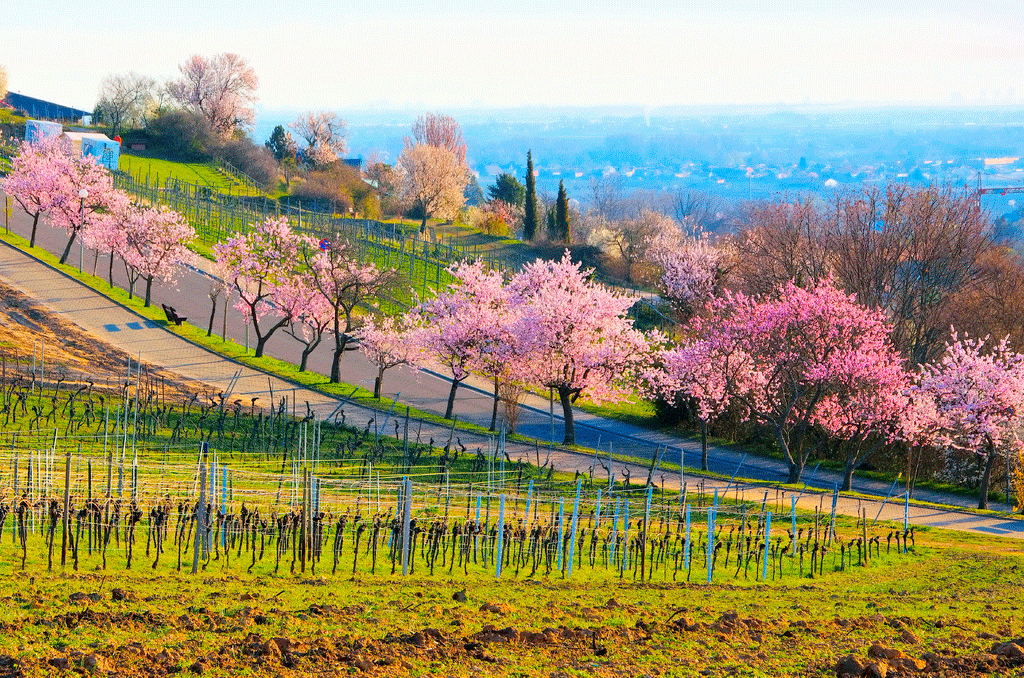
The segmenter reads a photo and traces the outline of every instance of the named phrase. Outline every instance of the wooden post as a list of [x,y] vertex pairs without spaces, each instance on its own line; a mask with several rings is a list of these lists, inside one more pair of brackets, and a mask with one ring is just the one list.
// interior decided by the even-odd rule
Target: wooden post
[[63,514],[62,523],[62,543],[61,564],[62,568],[66,565],[67,544],[67,540],[69,528],[69,517],[70,481],[71,453],[69,449],[66,453]]
[[410,541],[410,528],[412,505],[412,479],[406,478],[404,484],[404,506],[402,524],[402,569],[403,577],[408,575],[409,569]]
[[194,541],[192,575],[197,574],[200,554],[202,547],[202,539],[201,535],[205,528],[205,500],[206,478],[206,464],[200,464],[200,490],[199,497],[195,513],[195,536]]

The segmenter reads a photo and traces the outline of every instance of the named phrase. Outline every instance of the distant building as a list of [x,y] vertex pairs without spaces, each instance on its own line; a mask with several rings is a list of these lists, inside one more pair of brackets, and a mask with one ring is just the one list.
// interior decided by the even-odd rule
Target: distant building
[[91,116],[91,112],[38,99],[9,91],[4,101],[15,110],[24,112],[27,117],[51,121],[80,122],[85,118]]

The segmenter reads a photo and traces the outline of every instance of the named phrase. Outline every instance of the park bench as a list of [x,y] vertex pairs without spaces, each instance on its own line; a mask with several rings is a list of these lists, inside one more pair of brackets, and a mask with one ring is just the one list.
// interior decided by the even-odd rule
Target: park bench
[[174,308],[165,304],[161,304],[168,321],[180,326],[184,322],[188,319],[186,317],[179,316]]

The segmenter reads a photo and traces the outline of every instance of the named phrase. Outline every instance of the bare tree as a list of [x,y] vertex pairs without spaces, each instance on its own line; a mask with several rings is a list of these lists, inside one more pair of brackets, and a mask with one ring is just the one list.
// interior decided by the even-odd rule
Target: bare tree
[[314,166],[323,166],[336,160],[347,152],[346,133],[347,123],[334,112],[307,112],[300,115],[297,120],[289,124],[290,128],[306,142],[305,155]]
[[7,72],[6,67],[0,64],[0,100],[6,97],[7,92],[8,76]]
[[103,121],[111,127],[111,136],[115,136],[124,128],[141,126],[154,106],[156,100],[154,94],[156,83],[154,79],[134,72],[120,74],[109,74],[101,80],[97,109]]
[[796,202],[755,203],[747,205],[743,219],[745,226],[734,239],[736,266],[732,269],[736,284],[744,291],[755,294],[768,294],[782,287],[785,283],[794,280],[800,285],[807,285],[812,281],[827,276],[830,271],[830,263],[824,237],[826,224],[825,216],[810,200]]
[[588,232],[587,241],[620,259],[623,265],[623,277],[628,282],[633,282],[637,267],[650,259],[649,252],[657,237],[666,231],[678,229],[672,219],[651,209],[644,207],[637,216],[610,220],[592,212],[588,213],[584,221],[584,227]]
[[167,84],[168,92],[182,107],[207,119],[214,130],[222,136],[230,136],[238,127],[251,125],[255,120],[254,107],[258,79],[253,68],[238,54],[224,53],[210,57],[194,55],[178,67],[182,77]]
[[892,342],[911,363],[918,364],[934,359],[941,350],[954,317],[953,301],[955,296],[975,289],[981,281],[981,261],[992,246],[992,227],[971,195],[948,188],[914,188],[894,184],[884,191],[873,189],[860,194],[841,195],[836,199],[829,217],[828,248],[831,252],[832,270],[843,288],[857,295],[859,303],[887,310],[893,325]]
[[465,163],[467,147],[463,137],[460,125],[455,119],[449,116],[430,113],[419,116],[412,126],[412,136],[404,138],[406,148],[418,145],[425,145],[444,148],[448,149],[460,163]]

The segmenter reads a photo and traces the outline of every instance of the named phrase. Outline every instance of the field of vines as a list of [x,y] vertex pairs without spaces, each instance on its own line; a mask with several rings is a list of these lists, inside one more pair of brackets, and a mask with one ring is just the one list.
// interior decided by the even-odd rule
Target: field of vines
[[344,402],[326,421],[281,396],[271,410],[218,394],[167,394],[160,382],[131,367],[119,389],[98,388],[91,382],[54,382],[5,368],[0,419],[0,488],[8,499],[0,507],[0,531],[11,548],[1,550],[18,568],[127,569],[318,574],[414,574],[418,571],[505,578],[545,577],[677,582],[757,581],[824,575],[905,552],[914,542],[913,529],[876,526],[865,513],[854,527],[839,531],[826,503],[813,513],[796,512],[795,496],[766,491],[761,502],[742,502],[704,493],[692,477],[680,490],[583,476],[564,476],[548,465],[509,457],[499,434],[482,447],[469,449],[454,431],[448,440],[423,439],[417,422],[400,413],[347,414]]

